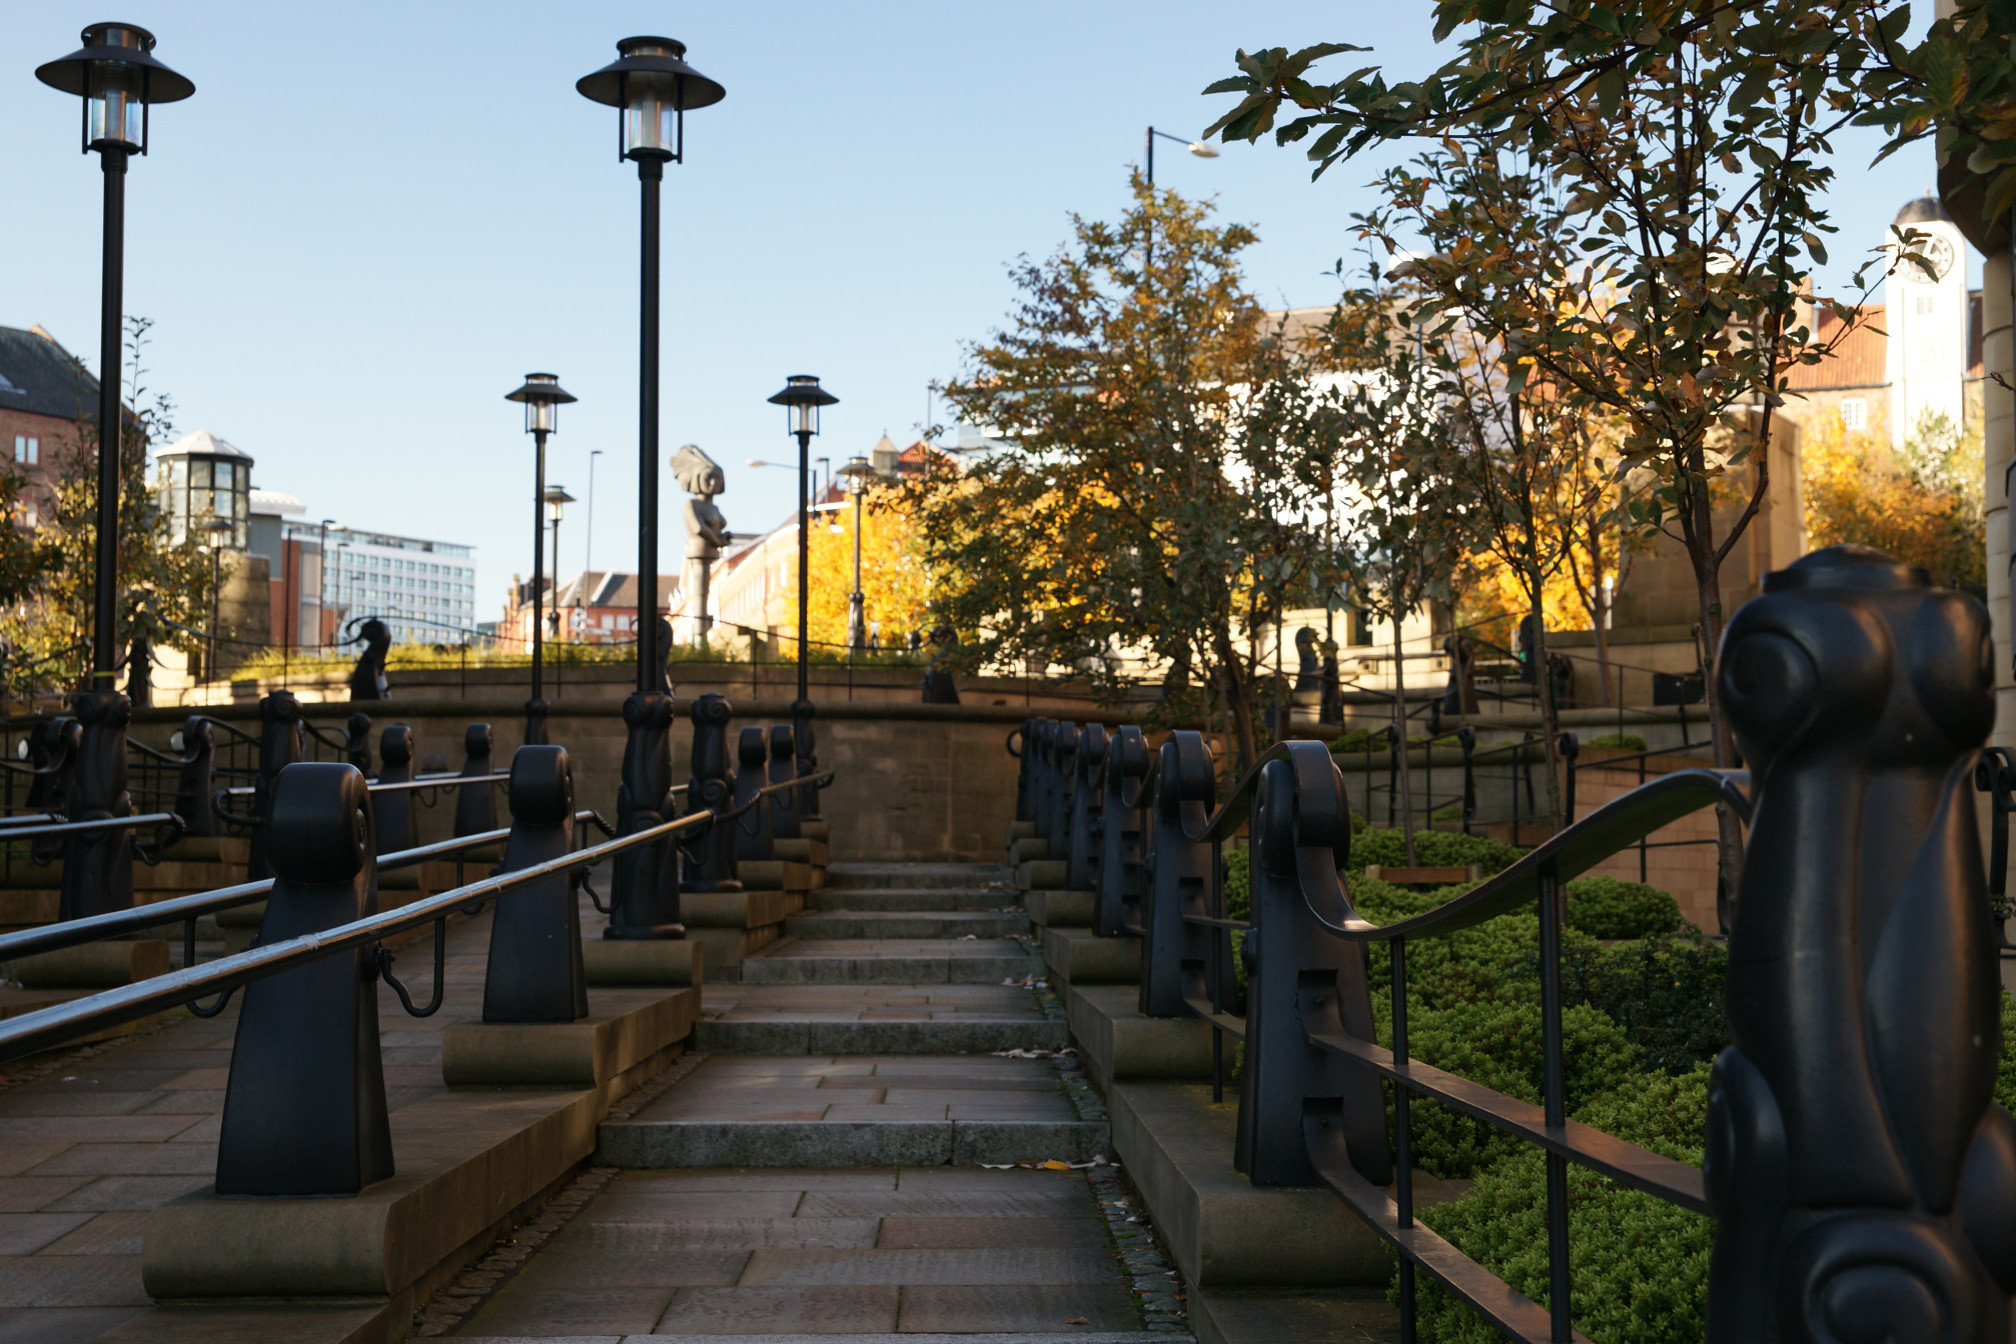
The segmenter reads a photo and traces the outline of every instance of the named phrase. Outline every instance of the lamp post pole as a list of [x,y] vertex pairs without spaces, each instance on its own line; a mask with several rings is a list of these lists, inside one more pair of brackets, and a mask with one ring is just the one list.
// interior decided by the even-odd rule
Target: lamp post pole
[[[797,548],[798,552],[797,693],[792,707],[794,754],[800,776],[814,774],[816,766],[812,724],[813,706],[809,698],[809,577],[810,441],[819,432],[821,408],[838,402],[838,398],[821,387],[817,377],[810,375],[790,375],[784,389],[767,399],[786,408],[791,432],[798,443],[799,502]],[[818,819],[817,790],[809,787],[799,793],[800,820]]]
[[525,406],[525,429],[535,438],[533,499],[534,517],[532,587],[533,614],[531,636],[530,696],[526,704],[525,745],[546,745],[546,724],[549,707],[543,693],[543,619],[546,501],[545,470],[547,437],[557,430],[557,406],[577,400],[559,385],[555,373],[528,373],[522,386],[505,397]]
[[[115,687],[116,668],[123,660],[117,625],[120,484],[122,475],[123,385],[122,371],[124,192],[130,156],[147,153],[150,104],[183,100],[194,93],[194,84],[151,56],[156,39],[145,29],[122,23],[99,23],[83,29],[81,49],[35,69],[42,83],[81,98],[82,152],[99,152],[102,172],[101,313],[98,418],[99,432],[90,678],[71,701],[83,735],[66,811],[69,821],[105,820],[133,814],[127,783],[127,731],[133,703]],[[58,918],[67,920],[132,906],[131,837],[115,830],[66,836]]]
[[[683,162],[683,112],[708,106],[724,99],[726,89],[685,62],[685,44],[664,37],[636,36],[618,41],[619,59],[577,81],[577,91],[589,100],[619,109],[619,159],[635,160],[640,183],[639,388],[637,687],[622,707],[627,731],[618,803],[620,836],[655,827],[672,815],[669,733],[674,702],[661,690],[663,655],[658,632],[659,393],[660,190],[666,162]],[[626,852],[616,859],[612,884],[612,916],[604,937],[615,939],[681,938],[677,844],[666,841]]]

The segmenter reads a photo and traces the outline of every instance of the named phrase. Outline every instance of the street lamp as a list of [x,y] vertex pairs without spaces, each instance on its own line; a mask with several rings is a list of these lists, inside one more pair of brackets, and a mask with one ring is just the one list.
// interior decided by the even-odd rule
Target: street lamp
[[[660,692],[663,653],[658,625],[660,191],[666,162],[683,162],[684,111],[709,106],[725,98],[725,89],[684,62],[685,44],[663,37],[635,36],[618,42],[619,59],[577,81],[577,91],[592,101],[618,109],[618,158],[636,161],[641,191],[639,436],[638,482],[639,546],[636,630],[638,642],[637,689],[623,706],[627,732],[619,806],[619,836],[654,827],[666,819],[671,797],[670,729],[673,707],[671,697]],[[677,845],[667,840],[618,856],[612,881],[612,917],[604,937],[615,939],[680,938]]]
[[119,493],[123,415],[122,378],[124,181],[130,155],[147,153],[150,104],[183,100],[193,94],[195,85],[151,56],[156,39],[147,30],[127,24],[99,23],[82,30],[82,49],[38,67],[36,77],[51,87],[82,97],[82,152],[98,151],[103,175],[102,271],[98,425],[99,444],[92,689],[112,691],[116,656],[115,595],[118,561]]
[[1146,128],[1145,143],[1145,181],[1151,187],[1154,182],[1154,165],[1155,139],[1160,138],[1184,145],[1193,156],[1207,159],[1219,157],[1219,148],[1205,141],[1191,141],[1179,136],[1160,131],[1151,125]]
[[577,90],[591,101],[619,108],[619,158],[636,161],[641,187],[639,455],[638,692],[656,693],[662,651],[656,648],[658,517],[660,190],[666,162],[683,162],[683,112],[716,104],[725,97],[725,88],[684,62],[685,44],[664,37],[636,36],[618,41],[619,59],[577,81]]
[[[816,759],[813,750],[807,655],[809,646],[809,535],[808,526],[810,441],[820,430],[821,409],[840,400],[820,386],[817,376],[795,375],[788,377],[786,386],[766,400],[786,407],[788,429],[798,442],[798,568],[797,695],[792,707],[795,757],[800,775],[812,774]],[[800,819],[807,820],[818,817],[816,789],[802,792]]]
[[533,606],[530,695],[526,705],[525,745],[545,745],[548,704],[543,696],[543,583],[546,492],[544,479],[547,436],[557,430],[557,406],[578,400],[559,386],[555,373],[527,373],[523,386],[506,395],[506,399],[523,404],[525,411],[525,429],[535,440],[534,507],[534,561],[532,577]]
[[542,495],[546,508],[546,515],[553,532],[554,577],[553,581],[554,599],[549,617],[553,635],[557,640],[560,630],[559,595],[560,586],[558,576],[561,571],[560,550],[560,525],[565,505],[576,500],[563,486],[555,484],[546,487]]
[[221,577],[220,570],[221,554],[236,533],[235,522],[214,515],[204,519],[196,526],[204,538],[203,545],[210,552],[212,573],[212,598],[204,680],[213,681],[217,679]]
[[589,457],[589,481],[587,497],[587,506],[586,527],[584,531],[584,558],[583,571],[584,575],[592,571],[593,506],[594,508],[596,460],[602,454],[602,450],[591,450]]
[[861,559],[862,543],[862,507],[870,482],[882,478],[882,473],[876,470],[866,458],[856,455],[837,474],[848,479],[854,505],[853,568],[853,588],[850,594],[846,640],[851,655],[867,646]]
[[[133,808],[127,788],[126,737],[132,705],[116,688],[118,547],[123,415],[122,373],[124,185],[129,156],[147,151],[150,105],[189,98],[195,85],[150,55],[156,39],[144,29],[121,23],[99,23],[82,30],[82,48],[36,69],[42,83],[81,98],[82,152],[99,152],[103,182],[98,428],[99,432],[91,670],[89,684],[72,701],[84,735],[65,813],[73,821],[130,816]],[[124,832],[105,831],[66,836],[58,917],[64,920],[132,907],[131,851]]]

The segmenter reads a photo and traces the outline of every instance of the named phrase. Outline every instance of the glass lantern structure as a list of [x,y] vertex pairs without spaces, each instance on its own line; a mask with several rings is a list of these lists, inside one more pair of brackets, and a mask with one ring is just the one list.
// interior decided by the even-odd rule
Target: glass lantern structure
[[[171,543],[179,543],[193,536],[223,547],[241,551],[247,549],[253,457],[205,429],[178,441],[157,457],[157,486],[169,523]],[[208,519],[229,524],[229,534],[206,528]]]

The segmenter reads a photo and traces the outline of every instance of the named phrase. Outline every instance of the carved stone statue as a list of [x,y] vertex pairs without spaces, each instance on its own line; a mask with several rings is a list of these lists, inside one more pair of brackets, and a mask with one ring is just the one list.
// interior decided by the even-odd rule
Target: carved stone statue
[[671,468],[680,485],[692,496],[684,505],[683,516],[686,533],[685,559],[682,579],[683,609],[680,634],[684,644],[705,644],[711,625],[709,605],[712,562],[720,557],[720,548],[733,541],[724,516],[712,500],[726,488],[722,468],[696,445],[682,445],[671,461]]

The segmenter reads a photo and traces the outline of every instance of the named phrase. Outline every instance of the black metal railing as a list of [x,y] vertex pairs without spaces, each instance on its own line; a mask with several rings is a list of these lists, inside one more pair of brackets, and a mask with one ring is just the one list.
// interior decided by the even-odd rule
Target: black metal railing
[[[1242,1043],[1236,1164],[1258,1185],[1328,1187],[1396,1251],[1404,1339],[1415,1339],[1423,1273],[1509,1338],[1533,1344],[1575,1342],[1568,1172],[1574,1166],[1716,1222],[1705,1309],[1710,1343],[1799,1338],[2003,1340],[2016,1270],[2000,1230],[2016,1221],[2016,1121],[1990,1100],[1999,1058],[1995,923],[2008,916],[2009,817],[2016,812],[2016,756],[1980,747],[1994,716],[1986,615],[1969,597],[1927,589],[1923,574],[1853,547],[1807,556],[1731,619],[1719,658],[1721,703],[1753,774],[1705,769],[1670,770],[1573,820],[1502,871],[1432,909],[1375,925],[1352,903],[1350,794],[1336,758],[1319,742],[1279,744],[1217,804],[1212,756],[1201,734],[1174,732],[1151,771],[1136,760],[1095,808],[1063,805],[1085,787],[1082,738],[1064,725],[1031,719],[1018,732],[1018,819],[1056,855],[1080,846],[1062,826],[1096,826],[1118,797],[1122,830],[1147,812],[1146,887],[1137,895],[1103,888],[1127,880],[1127,863],[1100,868],[1099,910],[1141,909],[1139,923],[1113,918],[1100,931],[1142,934],[1141,1012],[1199,1019]],[[1704,1165],[1698,1169],[1578,1123],[1568,1116],[1563,1008],[1564,883],[1680,820],[1714,806],[1748,825],[1730,935],[1726,1041],[1711,1082]],[[1533,912],[1542,1054],[1537,1102],[1508,1095],[1411,1057],[1408,949],[1512,912]],[[1415,1103],[1429,1100],[1539,1151],[1544,1159],[1545,1306],[1418,1221],[1414,1187]],[[1250,837],[1251,919],[1227,918],[1219,850],[1243,827]],[[1390,1044],[1379,1044],[1368,952],[1386,945]],[[1984,874],[1971,790],[1989,793],[1989,861]],[[1249,977],[1243,1014],[1233,999],[1233,938]]]

